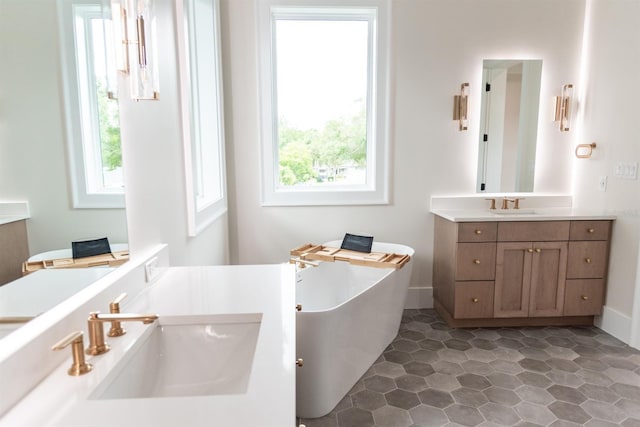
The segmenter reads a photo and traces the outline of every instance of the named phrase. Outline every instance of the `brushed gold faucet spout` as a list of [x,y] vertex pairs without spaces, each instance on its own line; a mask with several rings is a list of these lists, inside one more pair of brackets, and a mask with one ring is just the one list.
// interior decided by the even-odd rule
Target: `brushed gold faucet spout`
[[115,314],[101,314],[98,312],[91,312],[88,319],[89,345],[86,351],[87,354],[92,355],[98,355],[109,351],[110,347],[105,341],[104,336],[104,330],[103,323],[108,322],[113,322],[138,321],[144,324],[150,324],[157,320],[158,316],[154,314],[123,314],[119,313]]
[[20,324],[29,322],[29,321],[34,319],[36,317],[30,316],[11,316],[9,317],[0,317],[0,324]]
[[89,318],[90,321],[110,322],[115,321],[123,322],[128,321],[139,321],[145,324],[149,324],[153,322],[158,319],[158,316],[154,314],[129,314],[123,313],[101,314],[96,313],[95,318]]

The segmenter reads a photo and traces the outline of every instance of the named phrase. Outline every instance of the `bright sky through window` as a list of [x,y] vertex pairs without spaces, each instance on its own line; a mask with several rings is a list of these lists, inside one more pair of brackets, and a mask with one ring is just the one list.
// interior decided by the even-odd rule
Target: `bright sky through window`
[[368,21],[277,20],[276,35],[278,106],[278,117],[301,129],[320,128],[329,120],[356,114],[366,99],[367,91],[367,65]]

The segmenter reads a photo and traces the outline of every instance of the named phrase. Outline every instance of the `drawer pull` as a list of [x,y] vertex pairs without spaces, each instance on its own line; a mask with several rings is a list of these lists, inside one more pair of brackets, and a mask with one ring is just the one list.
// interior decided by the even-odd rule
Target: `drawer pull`
[[585,258],[585,262],[588,264],[592,263],[591,262],[591,258]]
[[477,298],[473,298],[470,300],[474,303],[476,303],[480,300]]
[[474,259],[473,263],[477,265],[479,265],[481,263],[479,259]]
[[536,253],[540,253],[541,251],[541,249],[537,248],[535,250]]
[[589,233],[593,233],[596,231],[592,228],[590,228],[586,231]]
[[480,235],[482,234],[482,230],[478,229],[476,229],[475,232],[476,235]]
[[530,247],[527,251],[530,253],[533,253],[534,250],[531,248]]
[[588,296],[584,295],[583,296],[582,294],[581,299],[585,301],[589,299]]

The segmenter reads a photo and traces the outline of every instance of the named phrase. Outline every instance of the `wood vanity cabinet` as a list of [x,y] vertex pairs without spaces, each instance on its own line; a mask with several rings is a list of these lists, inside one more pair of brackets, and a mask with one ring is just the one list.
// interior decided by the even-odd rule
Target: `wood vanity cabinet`
[[451,326],[490,326],[568,324],[592,324],[594,316],[602,310],[607,265],[611,221],[545,221],[455,222],[436,216],[435,224],[433,285],[435,308]]
[[0,264],[0,286],[22,277],[22,264],[29,256],[26,220],[20,220],[0,225],[0,258],[2,261]]

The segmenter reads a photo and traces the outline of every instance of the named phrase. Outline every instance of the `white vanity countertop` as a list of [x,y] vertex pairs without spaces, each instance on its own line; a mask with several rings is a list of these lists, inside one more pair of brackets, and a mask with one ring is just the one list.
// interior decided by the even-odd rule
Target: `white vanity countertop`
[[484,209],[431,209],[431,213],[453,222],[474,222],[497,221],[540,221],[563,220],[615,220],[617,216],[603,212],[584,209],[579,209],[568,207],[548,207],[546,208],[525,208],[518,210],[511,209],[504,211],[498,209],[494,210]]
[[28,219],[30,216],[28,202],[0,202],[0,225],[22,220]]
[[[234,313],[263,313],[247,391],[239,394],[176,397],[98,400],[87,400],[89,396],[147,328],[155,326],[129,322],[124,324],[128,334],[117,338],[107,338],[112,350],[100,356],[87,357],[87,362],[93,364],[93,371],[80,377],[72,377],[65,374],[72,357],[66,361],[0,419],[0,426],[155,426],[286,427],[295,425],[295,287],[295,271],[292,265],[244,266],[171,267],[153,284],[136,298],[122,304],[121,312],[153,312],[161,316],[202,315]],[[78,329],[86,329],[86,325],[78,325]],[[85,348],[88,340],[85,334]]]

